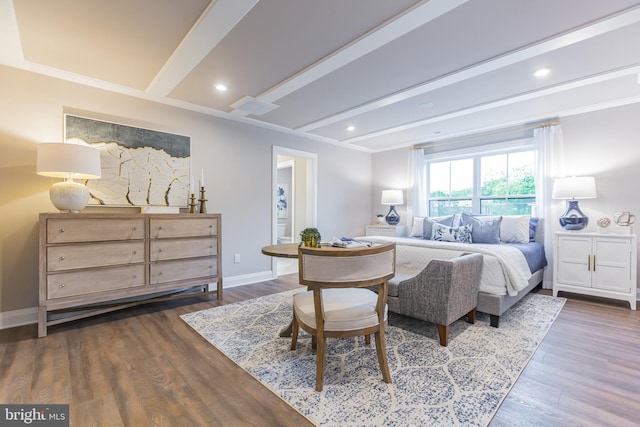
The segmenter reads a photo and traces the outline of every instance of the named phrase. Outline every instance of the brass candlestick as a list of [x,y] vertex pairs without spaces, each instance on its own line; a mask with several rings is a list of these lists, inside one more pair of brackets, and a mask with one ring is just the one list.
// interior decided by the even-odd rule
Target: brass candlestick
[[195,195],[192,193],[191,192],[189,207],[189,212],[190,214],[194,214],[196,212],[196,208],[197,204],[196,202]]
[[200,192],[200,198],[199,200],[200,204],[200,208],[199,212],[202,213],[206,213],[206,203],[207,199],[205,199],[205,188],[206,187],[202,186]]

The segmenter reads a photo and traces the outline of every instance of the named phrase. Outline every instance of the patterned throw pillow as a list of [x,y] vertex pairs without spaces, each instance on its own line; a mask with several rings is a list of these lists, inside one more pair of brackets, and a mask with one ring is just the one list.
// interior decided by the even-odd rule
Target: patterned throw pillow
[[467,243],[472,243],[472,225],[468,224],[456,227],[450,227],[436,223],[433,226],[433,240],[442,241],[456,242]]
[[454,217],[453,215],[448,215],[450,216],[446,216],[432,217],[424,218],[423,227],[423,233],[422,238],[428,240],[432,239],[434,227],[432,226],[436,223],[447,226],[452,226]]

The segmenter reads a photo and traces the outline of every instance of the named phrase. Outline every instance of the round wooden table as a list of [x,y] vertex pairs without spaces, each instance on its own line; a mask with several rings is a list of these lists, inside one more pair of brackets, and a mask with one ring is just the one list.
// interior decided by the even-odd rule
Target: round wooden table
[[285,258],[298,258],[298,243],[290,243],[286,244],[279,244],[266,246],[262,248],[261,252],[266,255],[271,256]]
[[[289,243],[287,244],[283,244],[269,245],[262,248],[262,253],[269,256],[279,257],[286,258],[298,258],[298,251],[299,243]],[[329,251],[334,251],[339,252],[344,250],[343,248],[335,247],[331,246],[331,243],[321,243],[321,249]]]

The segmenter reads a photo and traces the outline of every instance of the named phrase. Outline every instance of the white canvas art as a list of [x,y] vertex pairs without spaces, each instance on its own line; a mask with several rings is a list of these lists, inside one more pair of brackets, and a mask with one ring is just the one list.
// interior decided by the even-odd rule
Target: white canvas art
[[100,150],[102,177],[98,180],[88,180],[86,184],[91,194],[90,204],[112,206],[160,206],[187,207],[190,182],[190,137],[183,136],[69,115],[65,115],[65,138],[67,142],[80,142],[88,144]]

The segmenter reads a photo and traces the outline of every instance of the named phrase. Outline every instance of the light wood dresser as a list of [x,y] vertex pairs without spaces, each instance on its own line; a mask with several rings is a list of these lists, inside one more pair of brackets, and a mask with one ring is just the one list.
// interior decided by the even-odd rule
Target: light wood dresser
[[[40,214],[39,231],[39,304],[38,337],[46,336],[48,326],[149,302],[217,292],[217,299],[222,299],[221,238],[221,214]],[[209,284],[217,283],[216,289],[209,291]]]

